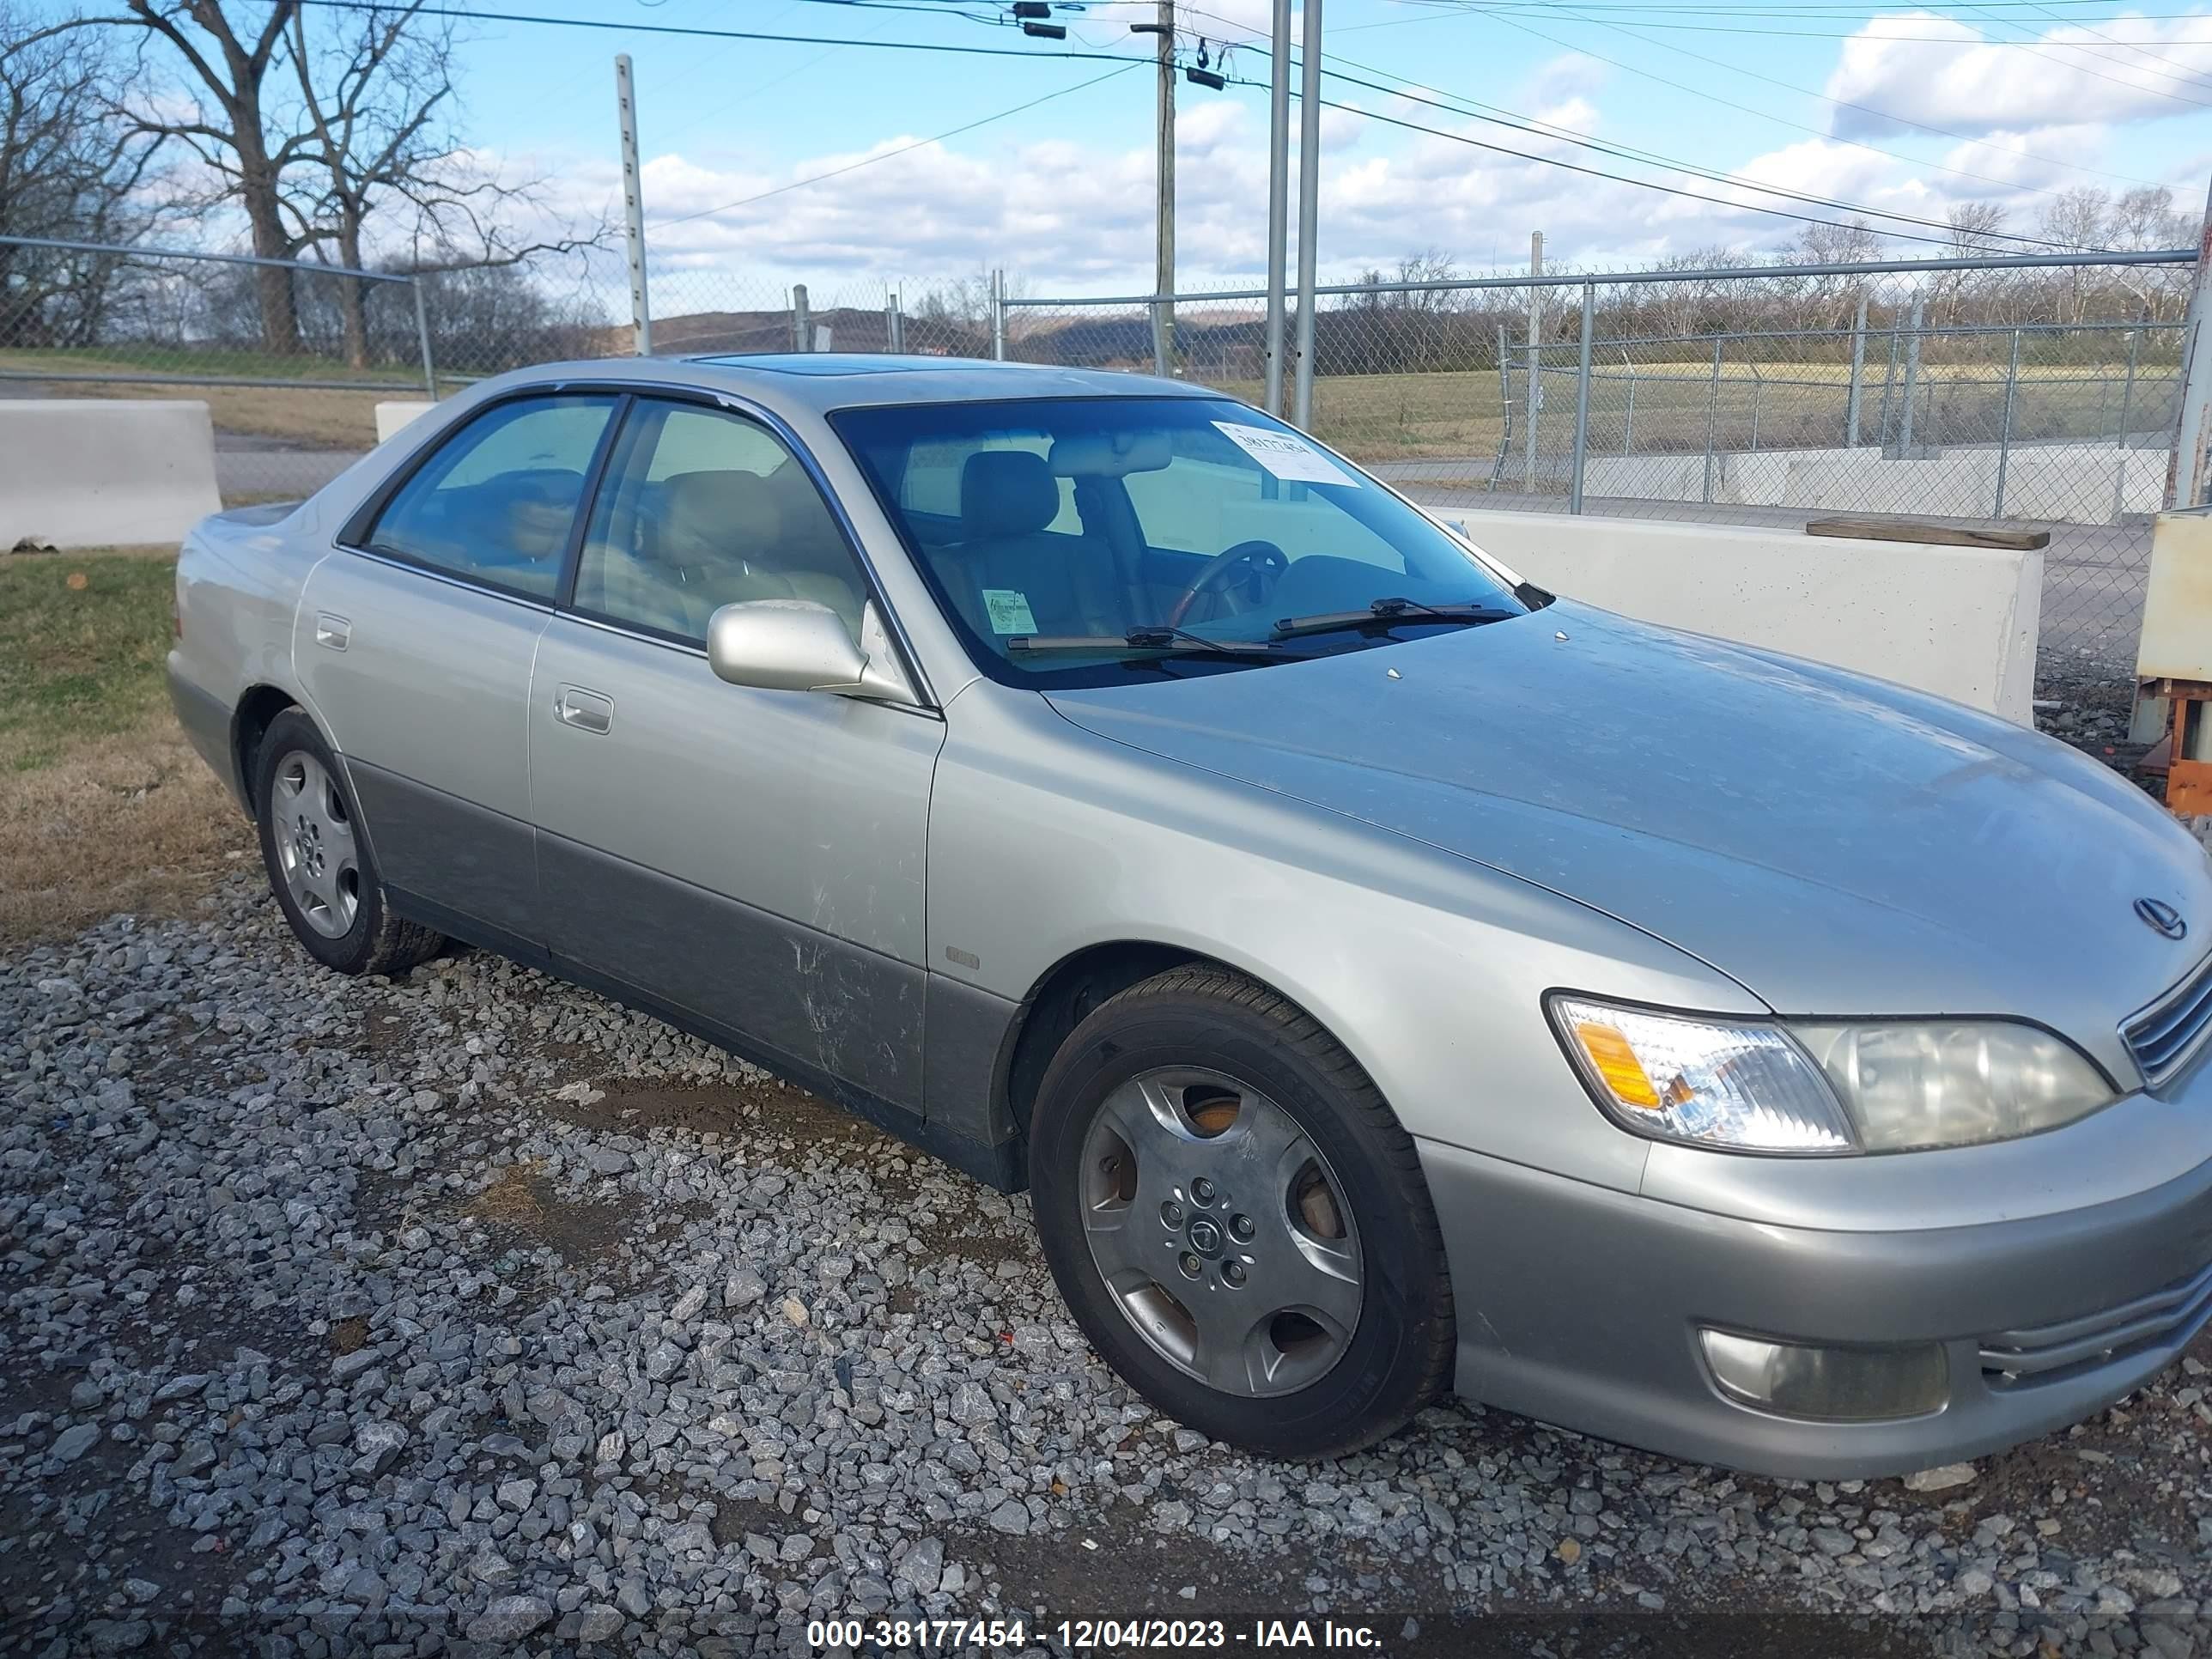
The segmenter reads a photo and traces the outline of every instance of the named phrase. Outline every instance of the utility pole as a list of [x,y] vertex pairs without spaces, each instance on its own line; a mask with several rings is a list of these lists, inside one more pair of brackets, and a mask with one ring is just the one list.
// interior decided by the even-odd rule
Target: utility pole
[[[1528,307],[1527,336],[1528,366],[1528,385],[1526,409],[1523,493],[1533,493],[1535,488],[1538,441],[1538,415],[1541,402],[1540,365],[1540,289],[1531,283]],[[1539,230],[1531,234],[1530,274],[1533,280],[1542,276],[1543,234]]]
[[1174,53],[1175,0],[1158,0],[1158,15],[1156,106],[1156,299],[1153,313],[1153,349],[1155,373],[1165,377],[1173,372],[1175,313],[1176,250],[1175,246],[1176,70]]
[[1265,410],[1279,418],[1284,410],[1284,371],[1288,217],[1288,185],[1289,68],[1291,52],[1291,0],[1273,0],[1271,94],[1270,165],[1267,294]]
[[626,212],[628,258],[631,289],[635,355],[651,356],[651,324],[647,291],[642,201],[631,61],[628,54],[618,54],[615,59],[620,140]]
[[1293,423],[1302,430],[1310,430],[1316,323],[1315,310],[1317,245],[1322,0],[1305,0],[1302,9],[1301,129],[1297,244],[1297,355]]

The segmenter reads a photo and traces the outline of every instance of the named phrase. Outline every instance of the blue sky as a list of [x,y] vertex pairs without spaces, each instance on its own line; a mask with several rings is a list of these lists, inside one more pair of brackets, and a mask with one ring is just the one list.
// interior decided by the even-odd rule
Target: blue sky
[[[533,9],[624,26],[589,31],[480,21],[467,26],[464,64],[468,137],[510,176],[537,173],[563,210],[596,214],[617,199],[612,55],[627,50],[636,66],[658,311],[745,306],[795,278],[854,296],[1004,265],[1034,291],[1127,292],[1150,284],[1153,76],[1148,62],[978,130],[742,207],[732,204],[1109,74],[1114,64],[1052,59],[1053,44],[951,15],[952,0],[888,10],[794,0],[545,0]],[[2161,183],[2193,214],[2212,168],[2212,15],[2201,6],[2012,0],[1917,9],[1855,8],[1842,0],[1680,0],[1679,4],[1437,4],[1413,0],[1328,0],[1324,61],[1380,82],[1396,76],[1565,131],[1808,192],[1940,220],[1961,200],[2002,202],[2008,230],[2028,235],[2060,191]],[[1553,260],[1589,267],[1642,264],[1715,246],[1771,249],[1797,232],[1791,222],[1564,173],[1331,110],[1323,125],[1322,270],[1341,276],[1432,249],[1469,270],[1525,260],[1528,231],[1544,229]],[[1185,285],[1203,286],[1259,270],[1264,263],[1266,92],[1180,87],[1180,266]],[[1332,80],[1326,95],[1377,113],[1749,203],[1745,192]],[[998,58],[652,35],[644,26],[719,27],[1000,47],[1027,55]],[[1151,42],[1127,32],[1153,5],[1110,2],[1060,12],[1071,48],[1147,57]],[[1267,0],[1198,0],[1182,17],[1189,45],[1264,40]],[[1265,81],[1265,52],[1232,48],[1230,72]]]

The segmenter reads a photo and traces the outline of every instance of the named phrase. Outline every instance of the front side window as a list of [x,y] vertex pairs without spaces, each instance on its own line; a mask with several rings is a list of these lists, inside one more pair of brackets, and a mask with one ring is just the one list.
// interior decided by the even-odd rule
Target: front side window
[[632,405],[596,501],[580,558],[574,603],[578,611],[695,643],[704,641],[708,617],[722,605],[766,599],[800,599],[828,605],[858,640],[866,585],[848,544],[805,468],[775,434],[755,422],[718,410],[648,398]]
[[[1520,614],[1526,607],[1462,546],[1406,502],[1262,414],[1223,398],[1112,398],[848,408],[830,416],[981,668],[1006,683],[1039,685],[1112,683],[1133,668],[1188,670],[1253,665],[1360,647],[1427,629],[1481,620]],[[1338,629],[1315,624],[1337,614],[1366,618]]]
[[607,396],[548,396],[508,400],[480,415],[443,444],[385,504],[367,535],[366,544],[372,550],[536,599],[553,597],[589,471],[617,400]]

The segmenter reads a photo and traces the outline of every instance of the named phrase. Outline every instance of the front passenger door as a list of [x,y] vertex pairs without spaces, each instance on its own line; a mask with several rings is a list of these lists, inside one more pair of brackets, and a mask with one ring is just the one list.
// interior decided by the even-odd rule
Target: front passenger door
[[578,561],[573,598],[539,640],[530,707],[530,754],[540,886],[552,951],[582,978],[608,978],[797,1076],[836,1085],[848,1101],[921,1113],[926,827],[930,781],[945,728],[935,714],[834,696],[738,688],[715,678],[703,652],[708,617],[722,603],[799,598],[829,605],[858,635],[870,586],[852,547],[798,458],[766,425],[716,407],[640,396],[618,434]]

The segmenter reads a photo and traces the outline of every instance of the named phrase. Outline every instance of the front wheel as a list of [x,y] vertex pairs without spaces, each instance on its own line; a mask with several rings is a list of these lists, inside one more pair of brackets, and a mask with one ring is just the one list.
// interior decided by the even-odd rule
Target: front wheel
[[1412,1141],[1363,1070],[1310,1017],[1271,991],[1226,969],[1194,966],[1158,975],[1112,998],[1077,1027],[1046,1072],[1030,1129],[1031,1197],[1046,1255],[1069,1308],[1101,1356],[1158,1407],[1212,1437],[1268,1455],[1305,1460],[1346,1454],[1392,1433],[1444,1387],[1455,1346],[1451,1295],[1437,1222]]
[[339,765],[312,720],[296,708],[283,712],[270,723],[258,751],[255,792],[261,848],[272,890],[298,941],[322,964],[347,974],[396,975],[432,957],[446,943],[441,934],[391,914]]

